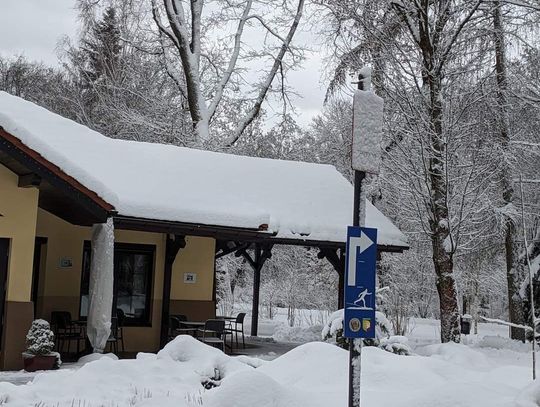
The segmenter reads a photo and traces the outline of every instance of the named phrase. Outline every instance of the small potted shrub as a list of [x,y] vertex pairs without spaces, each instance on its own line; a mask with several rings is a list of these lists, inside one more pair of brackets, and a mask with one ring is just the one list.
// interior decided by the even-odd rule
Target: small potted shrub
[[30,329],[26,337],[27,350],[22,354],[23,358],[24,368],[26,371],[33,372],[39,370],[49,370],[59,368],[61,362],[59,353],[53,352],[54,346],[54,335],[48,322],[42,319],[38,319],[33,321]]

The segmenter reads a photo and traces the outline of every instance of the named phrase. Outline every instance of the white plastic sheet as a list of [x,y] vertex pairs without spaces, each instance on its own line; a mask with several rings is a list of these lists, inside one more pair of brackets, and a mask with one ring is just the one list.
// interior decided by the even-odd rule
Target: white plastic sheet
[[89,287],[89,309],[87,323],[87,334],[90,342],[95,352],[102,353],[104,350],[111,331],[111,317],[113,297],[114,239],[114,227],[112,218],[109,218],[105,224],[97,224],[93,226],[92,233],[92,248],[91,265]]

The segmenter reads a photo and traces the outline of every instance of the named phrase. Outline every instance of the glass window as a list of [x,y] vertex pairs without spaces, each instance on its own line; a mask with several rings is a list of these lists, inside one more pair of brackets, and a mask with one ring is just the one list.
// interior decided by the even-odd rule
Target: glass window
[[[155,246],[124,244],[116,243],[115,247],[114,260],[114,285],[113,310],[121,309],[125,316],[124,325],[129,326],[142,326],[150,324],[151,296],[151,291]],[[90,265],[90,242],[85,242],[83,257],[83,265],[81,287],[80,318],[86,318],[88,313],[88,300]]]

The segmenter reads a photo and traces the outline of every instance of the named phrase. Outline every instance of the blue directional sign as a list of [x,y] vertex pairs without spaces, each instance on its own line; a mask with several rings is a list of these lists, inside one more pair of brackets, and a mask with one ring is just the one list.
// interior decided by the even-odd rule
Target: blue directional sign
[[375,284],[377,253],[377,229],[350,226],[347,233],[345,283],[344,294],[344,338],[375,338],[375,308],[376,288]]

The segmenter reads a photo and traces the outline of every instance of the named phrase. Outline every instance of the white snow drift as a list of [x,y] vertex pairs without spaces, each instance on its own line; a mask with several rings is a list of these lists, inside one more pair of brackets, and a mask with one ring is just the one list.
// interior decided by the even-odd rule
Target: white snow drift
[[[88,363],[77,370],[65,370],[37,375],[31,384],[19,386],[0,382],[0,399],[5,406],[70,407],[74,406],[95,407],[256,407],[337,407],[346,405],[348,352],[329,344],[315,342],[303,345],[270,362],[244,357],[230,357],[187,336],[179,336],[157,354],[139,354],[137,360],[114,360],[108,357]],[[422,350],[423,356],[400,356],[372,347],[364,348],[362,374],[362,398],[364,406],[420,407],[538,407],[540,392],[538,385],[527,386],[530,381],[527,347],[515,348],[513,343],[500,337],[499,341],[485,340],[474,346],[451,344],[426,346]],[[201,385],[211,379],[216,387],[207,390]]]

